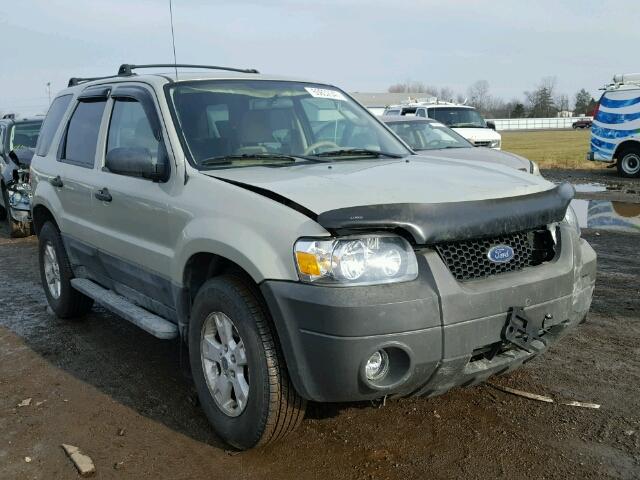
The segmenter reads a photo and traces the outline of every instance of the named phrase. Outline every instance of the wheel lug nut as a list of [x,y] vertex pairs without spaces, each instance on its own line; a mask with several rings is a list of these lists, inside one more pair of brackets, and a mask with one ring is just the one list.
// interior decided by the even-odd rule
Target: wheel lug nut
[[225,353],[229,352],[228,351],[228,346],[226,345],[225,344],[224,349]]
[[230,358],[231,362],[234,363],[235,363],[236,359],[235,361],[235,356],[232,354]]

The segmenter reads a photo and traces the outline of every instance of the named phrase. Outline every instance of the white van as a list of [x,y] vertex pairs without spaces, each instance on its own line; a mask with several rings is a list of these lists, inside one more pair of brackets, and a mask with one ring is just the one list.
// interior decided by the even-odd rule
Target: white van
[[495,124],[486,121],[476,109],[470,106],[439,101],[435,99],[426,99],[415,102],[387,107],[384,112],[384,116],[402,115],[415,116],[429,118],[439,121],[455,131],[476,146],[486,147],[501,150],[501,135],[495,131]]
[[587,155],[588,160],[612,163],[616,162],[618,172],[625,177],[640,177],[640,73],[632,74],[614,75],[613,83],[604,87],[605,91],[601,97],[596,110],[592,126],[590,150]]

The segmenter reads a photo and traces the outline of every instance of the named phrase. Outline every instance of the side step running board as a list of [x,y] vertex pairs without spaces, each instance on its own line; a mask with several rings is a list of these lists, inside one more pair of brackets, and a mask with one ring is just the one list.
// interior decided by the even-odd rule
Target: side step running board
[[75,289],[88,296],[109,310],[139,327],[158,338],[163,339],[172,339],[178,337],[178,329],[177,325],[142,308],[135,305],[125,298],[111,291],[100,286],[88,279],[76,278],[71,280],[71,284]]

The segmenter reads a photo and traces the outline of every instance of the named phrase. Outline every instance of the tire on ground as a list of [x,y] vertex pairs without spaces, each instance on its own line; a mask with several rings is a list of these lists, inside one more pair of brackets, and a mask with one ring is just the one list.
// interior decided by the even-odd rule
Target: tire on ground
[[[282,438],[297,428],[303,419],[307,402],[299,396],[292,385],[265,305],[252,283],[235,274],[227,274],[209,280],[200,288],[194,301],[189,328],[189,351],[192,374],[202,407],[217,434],[229,444],[239,449],[246,449],[262,446]],[[232,417],[223,412],[213,397],[206,380],[201,352],[201,342],[205,321],[213,312],[221,312],[231,320],[244,344],[248,364],[249,392],[246,407],[238,416]]]
[[628,178],[635,178],[640,177],[640,145],[638,146],[625,147],[618,155],[617,166],[618,173],[622,176]]
[[[67,254],[59,232],[57,228],[53,223],[48,221],[42,226],[39,236],[39,266],[42,285],[49,304],[52,309],[58,317],[68,319],[79,318],[89,312],[93,304],[93,300],[72,287],[70,282],[73,277],[73,274]],[[59,298],[54,298],[47,284],[45,273],[44,259],[45,247],[50,244],[54,248],[59,269],[61,288]]]

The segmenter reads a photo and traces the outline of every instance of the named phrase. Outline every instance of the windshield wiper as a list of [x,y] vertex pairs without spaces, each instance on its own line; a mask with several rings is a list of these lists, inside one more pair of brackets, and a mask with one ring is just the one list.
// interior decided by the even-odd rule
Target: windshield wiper
[[343,149],[321,152],[312,156],[317,157],[329,157],[352,156],[366,156],[379,157],[384,156],[392,158],[402,158],[403,155],[379,151],[375,150],[356,148],[346,148],[348,149]]
[[454,124],[446,125],[450,128],[486,128],[485,126],[477,124],[471,123],[457,123],[459,124]]
[[199,162],[200,166],[222,165],[229,164],[239,160],[278,160],[290,162],[295,162],[301,158],[305,160],[312,160],[306,157],[298,157],[289,155],[274,153],[257,153],[255,154],[237,154],[218,156],[205,159]]

